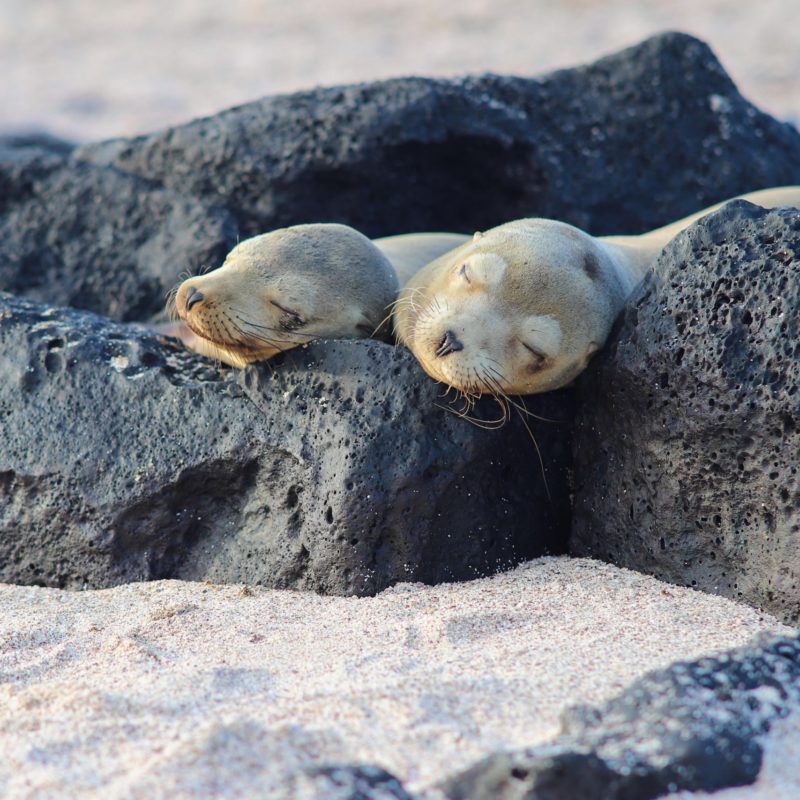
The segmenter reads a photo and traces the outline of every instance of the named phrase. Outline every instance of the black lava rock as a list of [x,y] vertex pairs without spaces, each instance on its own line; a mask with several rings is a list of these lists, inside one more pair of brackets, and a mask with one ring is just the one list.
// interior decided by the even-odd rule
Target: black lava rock
[[[564,551],[569,525],[567,474],[570,426],[529,420],[544,459],[544,467],[519,418],[498,431],[484,430],[442,407],[448,404],[408,351],[373,341],[320,342],[238,376],[145,331],[80,312],[40,306],[24,299],[0,296],[0,581],[67,587],[105,587],[123,582],[172,577],[302,588],[335,594],[372,594],[400,580],[435,582],[469,578],[505,568],[542,553]],[[528,403],[531,411],[553,419],[567,415],[570,395],[563,392]],[[491,400],[475,411],[496,417]]]
[[62,148],[37,138],[0,142],[0,289],[41,301],[87,309],[120,320],[144,320],[163,314],[166,292],[175,284],[180,273],[217,265],[236,240],[237,228],[227,211],[186,195],[179,194],[113,168],[70,161]]
[[408,793],[398,779],[381,768],[367,765],[337,765],[311,769],[293,777],[280,795],[287,800],[361,800],[415,800],[415,797]]
[[417,230],[448,230],[471,233],[517,218],[536,215],[562,219],[597,234],[642,232],[739,193],[764,187],[800,182],[800,133],[764,114],[742,98],[708,46],[688,35],[670,32],[584,67],[560,71],[538,80],[490,75],[459,80],[403,79],[324,89],[265,99],[153,135],[83,146],[73,158],[113,166],[179,192],[220,204],[233,213],[244,237],[303,221],[335,221],[350,224],[371,237]]
[[601,558],[678,584],[687,585],[747,602],[796,624],[800,619],[800,491],[797,474],[800,437],[800,211],[789,209],[768,211],[739,200],[690,227],[663,252],[653,273],[630,299],[613,342],[586,373],[579,392],[583,400],[575,437],[576,483],[571,552]]
[[685,789],[711,791],[755,782],[762,763],[762,749],[757,738],[767,734],[772,724],[789,713],[800,713],[800,637],[769,639],[765,637],[758,644],[694,662],[679,662],[666,669],[649,673],[613,700],[597,708],[576,707],[565,714],[562,734],[554,742],[524,751],[496,754],[446,782],[443,789],[451,800],[648,800]]
[[0,134],[0,160],[5,161],[26,152],[29,154],[47,152],[57,155],[67,155],[73,151],[76,145],[69,141],[54,136],[45,131]]

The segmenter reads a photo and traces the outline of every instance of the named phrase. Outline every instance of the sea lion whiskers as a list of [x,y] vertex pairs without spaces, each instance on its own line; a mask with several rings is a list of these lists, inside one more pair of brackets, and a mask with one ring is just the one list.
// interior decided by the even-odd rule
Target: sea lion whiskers
[[168,316],[171,322],[177,322],[180,318],[179,311],[177,305],[177,296],[181,285],[187,281],[204,273],[209,270],[211,265],[201,267],[197,273],[193,273],[191,269],[187,269],[183,270],[178,274],[176,283],[165,293],[165,305]]
[[[461,416],[465,416],[473,410],[476,402],[480,395],[466,389],[455,389],[456,396],[452,400],[448,401],[448,405],[451,406],[460,400],[464,402],[461,411],[457,413]],[[441,396],[446,397],[454,387],[448,386],[446,390]]]
[[298,330],[287,331],[280,328],[276,328],[272,326],[261,325],[253,322],[238,315],[236,315],[239,322],[251,329],[262,330],[285,335],[288,333],[292,336],[299,336],[306,337],[310,340],[321,338],[316,334],[308,333]]
[[398,297],[387,305],[384,310],[389,311],[386,315],[375,328],[372,335],[374,336],[384,325],[388,321],[392,318],[397,308],[402,307],[409,307],[418,312],[418,307],[414,300],[414,291],[407,296]]
[[229,340],[235,340],[235,337],[228,326],[228,322],[231,322],[231,325],[235,327],[235,325],[231,320],[227,319],[225,314],[223,312],[219,318],[219,323],[221,327],[224,331]]
[[[504,397],[506,401],[516,408],[519,413],[523,413],[529,417],[543,422],[556,423],[560,421],[541,416],[529,411],[525,405],[524,396],[519,396],[520,403],[515,402],[501,387],[505,379],[499,370],[493,367],[486,367],[487,370],[493,373],[493,377],[487,375],[487,385],[494,394],[499,394]],[[487,359],[493,361],[500,366],[496,360],[486,356]]]
[[504,392],[494,377],[486,373],[483,378],[496,402],[500,405],[504,412],[504,418],[503,425],[510,421],[512,408],[517,411],[518,416],[534,446],[539,461],[542,477],[548,500],[552,500],[541,450],[526,418],[528,416],[546,422],[554,422],[556,421],[541,417],[528,411],[524,404],[524,399],[521,398],[522,408],[516,403]]
[[[445,312],[449,310],[449,306],[445,300],[444,308],[438,297],[434,296],[429,301],[423,308],[418,309],[415,323],[408,337],[409,341],[418,341],[428,335],[431,331],[438,318]],[[440,337],[432,337],[438,340]]]
[[[477,401],[484,392],[486,387],[482,385],[482,380],[476,369],[469,368],[464,378],[463,384],[465,388],[458,388],[448,385],[441,397],[445,397],[454,389],[456,393],[455,397],[449,401],[447,407],[437,404],[437,406],[483,429],[496,430],[504,426],[508,420],[508,414],[504,407],[500,404],[503,414],[497,420],[485,420],[476,418],[471,414]],[[460,410],[452,408],[453,404],[461,400],[465,403]]]
[[389,317],[393,316],[399,309],[406,308],[410,308],[417,316],[421,311],[421,307],[416,301],[416,294],[423,295],[422,289],[411,289],[408,294],[399,297],[388,305],[389,313]]
[[460,412],[448,406],[444,406],[440,404],[435,404],[435,406],[443,410],[456,415],[456,416],[481,429],[494,431],[500,429],[505,423],[505,419],[487,421],[479,419],[468,414]]
[[180,319],[176,301],[178,289],[180,284],[177,284],[170,289],[166,295],[166,309],[168,317],[171,322],[176,322]]
[[371,336],[375,336],[387,322],[391,319],[393,312],[391,309],[383,318],[373,330]]
[[[283,352],[284,348],[280,346],[282,343],[255,331],[243,329],[240,325],[235,322],[229,317],[231,324],[238,333],[243,337],[245,341],[239,340],[244,347],[246,344],[247,340],[255,340],[272,348],[279,352]],[[255,326],[237,315],[237,320],[247,327],[263,327],[261,326]]]
[[418,293],[423,294],[422,290],[412,288],[408,296],[400,296],[385,306],[388,309],[393,309],[400,306],[413,303],[413,297]]

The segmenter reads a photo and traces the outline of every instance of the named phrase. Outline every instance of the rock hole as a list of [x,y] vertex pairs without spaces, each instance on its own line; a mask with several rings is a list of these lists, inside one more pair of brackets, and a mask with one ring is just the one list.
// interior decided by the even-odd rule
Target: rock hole
[[44,364],[47,372],[51,374],[59,372],[64,368],[64,360],[58,351],[52,351],[47,353],[44,360]]
[[287,493],[287,498],[286,502],[287,508],[292,509],[296,508],[298,504],[299,500],[299,493],[303,487],[295,486],[291,486]]

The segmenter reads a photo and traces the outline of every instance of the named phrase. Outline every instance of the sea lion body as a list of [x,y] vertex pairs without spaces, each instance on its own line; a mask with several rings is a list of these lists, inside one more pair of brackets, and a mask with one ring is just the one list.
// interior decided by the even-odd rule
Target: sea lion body
[[375,245],[391,263],[398,277],[399,285],[403,287],[423,267],[441,256],[470,241],[472,237],[464,234],[444,233],[410,233],[380,238],[372,240]]
[[[404,285],[392,316],[397,340],[408,346],[430,376],[468,394],[532,394],[567,386],[585,367],[593,354],[605,343],[615,319],[631,293],[668,242],[691,223],[725,204],[720,203],[662,228],[637,236],[594,237],[566,223],[536,218],[513,221],[479,234],[425,266]],[[740,196],[764,207],[800,206],[800,187],[781,187]]]
[[[552,390],[572,381],[604,342],[624,302],[668,241],[688,224],[723,205],[717,205],[642,236],[593,237],[566,223],[542,219],[516,220],[473,237],[451,233],[406,234],[371,240],[348,226],[328,223],[292,226],[248,239],[232,249],[221,268],[183,281],[171,302],[182,323],[167,332],[179,334],[190,348],[239,368],[318,338],[356,338],[374,336],[390,338],[386,315],[403,287],[392,315],[397,339],[408,346],[430,375],[464,391],[524,394]],[[800,186],[754,192],[742,197],[765,206],[800,205]]]

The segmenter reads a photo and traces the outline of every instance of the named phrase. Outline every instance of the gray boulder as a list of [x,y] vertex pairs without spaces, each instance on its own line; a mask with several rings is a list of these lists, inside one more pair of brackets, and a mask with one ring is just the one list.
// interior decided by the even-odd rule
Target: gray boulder
[[368,765],[332,765],[305,771],[292,777],[282,791],[280,796],[286,800],[416,800],[416,796],[409,794],[397,778],[379,767]]
[[759,774],[763,757],[761,741],[775,722],[791,713],[800,715],[800,637],[761,640],[754,645],[693,662],[679,662],[666,669],[649,673],[606,704],[597,708],[577,707],[565,713],[562,734],[551,743],[522,751],[495,754],[446,782],[443,788],[449,800],[649,800],[677,791],[711,791],[753,783]]
[[[0,581],[77,588],[170,577],[309,589],[330,594],[372,594],[398,581],[440,582],[484,575],[546,552],[563,552],[569,527],[568,486],[569,426],[531,420],[545,467],[518,418],[498,432],[481,429],[443,408],[448,402],[407,351],[373,341],[322,342],[241,374],[221,370],[163,338],[86,313],[43,306],[5,294],[0,299]],[[559,420],[569,414],[569,394],[544,397],[528,405],[534,413]],[[476,409],[487,418],[497,415],[492,401]]]
[[769,211],[738,200],[689,228],[664,251],[652,273],[628,302],[613,342],[586,373],[580,389],[581,409],[575,435],[575,493],[571,553],[601,558],[676,583],[743,600],[797,625],[800,620],[800,496],[797,473],[800,448],[800,211],[788,209]]
[[417,230],[449,230],[469,233],[524,216],[547,216],[571,222],[593,233],[635,233],[655,227],[733,195],[762,187],[800,182],[800,135],[792,126],[775,121],[744,100],[707,45],[685,34],[667,33],[583,67],[559,71],[538,80],[490,75],[454,80],[411,78],[323,89],[264,99],[152,135],[83,146],[73,158],[113,166],[174,190],[224,206],[234,216],[244,237],[302,221],[334,221],[351,224],[371,237]]
[[237,227],[227,211],[112,168],[70,161],[68,145],[40,137],[8,137],[0,143],[0,289],[41,301],[86,309],[120,320],[143,320],[163,314],[166,293],[176,282],[180,273],[217,265],[237,239]]

